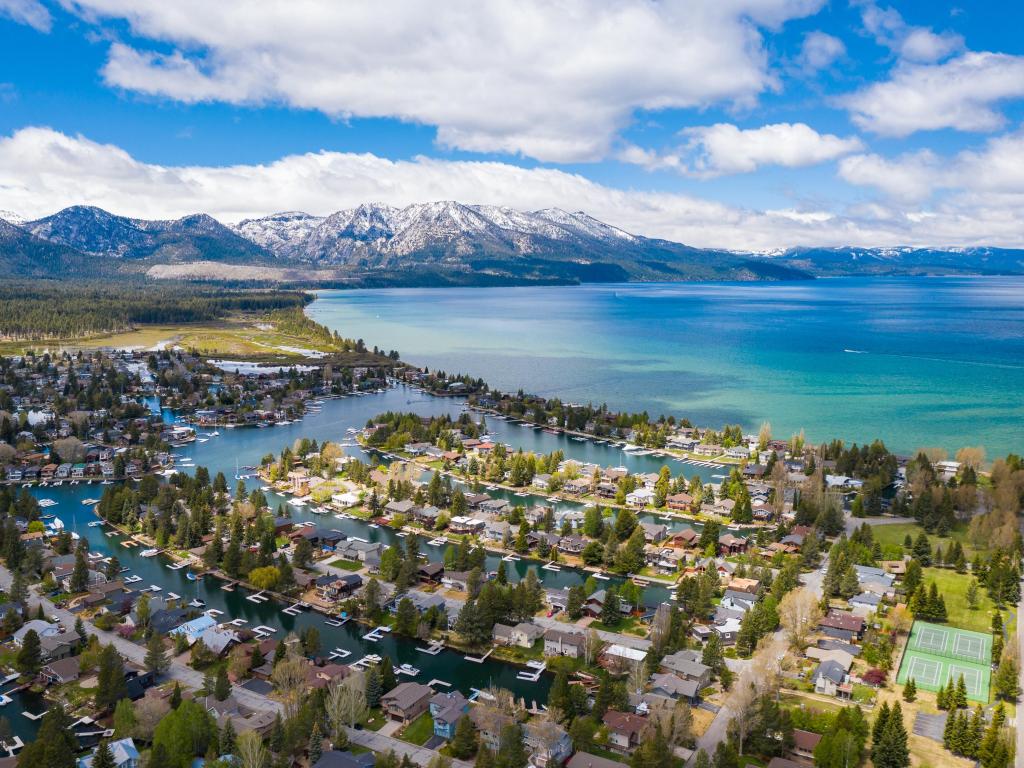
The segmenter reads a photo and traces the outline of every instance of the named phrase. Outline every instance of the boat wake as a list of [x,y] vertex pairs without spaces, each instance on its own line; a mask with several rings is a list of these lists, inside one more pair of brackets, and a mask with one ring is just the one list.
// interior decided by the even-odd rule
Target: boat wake
[[860,350],[854,349],[844,348],[843,353],[860,354],[868,354],[867,350]]

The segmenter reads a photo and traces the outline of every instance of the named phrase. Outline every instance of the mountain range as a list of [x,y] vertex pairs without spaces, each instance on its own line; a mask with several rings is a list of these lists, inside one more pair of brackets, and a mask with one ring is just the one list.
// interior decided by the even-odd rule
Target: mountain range
[[202,213],[173,220],[150,220],[118,216],[96,207],[74,206],[37,220],[25,221],[0,213],[0,268],[9,277],[113,276],[127,274],[219,280],[363,285],[412,285],[549,283],[704,280],[777,280],[855,274],[1024,274],[1024,251],[995,248],[795,248],[770,255],[691,247],[678,243],[631,234],[580,212],[572,213],[553,208],[523,212],[504,207],[467,205],[449,201],[396,207],[368,203],[323,217],[289,211],[228,225]]

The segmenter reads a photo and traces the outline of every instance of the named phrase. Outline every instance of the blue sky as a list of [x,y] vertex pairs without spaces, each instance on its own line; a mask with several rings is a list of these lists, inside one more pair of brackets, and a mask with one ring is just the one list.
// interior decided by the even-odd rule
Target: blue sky
[[227,221],[295,208],[322,214],[370,200],[400,205],[442,198],[525,209],[554,206],[587,212],[632,231],[708,246],[760,249],[806,244],[1023,245],[1024,234],[1015,214],[1024,198],[1024,76],[1024,4],[987,2],[876,3],[793,0],[559,2],[339,3],[317,0],[291,3],[181,0],[172,4],[105,0],[0,0],[0,209],[31,218],[80,202],[138,216],[175,216],[201,209]]

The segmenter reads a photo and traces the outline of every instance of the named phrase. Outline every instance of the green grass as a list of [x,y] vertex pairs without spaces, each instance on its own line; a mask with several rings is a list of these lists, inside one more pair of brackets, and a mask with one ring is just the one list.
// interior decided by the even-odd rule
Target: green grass
[[396,734],[397,737],[404,741],[420,746],[430,739],[433,734],[433,721],[429,712],[425,712]]
[[361,562],[339,558],[329,563],[330,566],[349,571],[357,571],[361,570],[363,566]]
[[375,732],[380,730],[387,721],[387,718],[379,707],[370,710],[367,718],[363,724],[366,729]]
[[[978,588],[978,609],[972,610],[968,607],[966,594],[973,577],[970,573],[960,574],[951,569],[925,568],[922,575],[922,582],[927,588],[933,580],[940,594],[944,599],[947,611],[947,625],[978,632],[989,633],[991,629],[991,619],[993,611],[993,604],[983,586]],[[1004,619],[1009,629],[1013,629],[1013,616],[1004,611]]]
[[[889,554],[895,555],[898,551],[902,557],[904,540],[908,533],[912,540],[916,540],[920,533],[924,531],[923,527],[915,523],[880,525],[872,526],[872,532],[875,540],[885,549],[895,547]],[[976,552],[986,553],[988,548],[976,548],[967,541],[967,525],[959,524],[952,529],[947,537],[941,537],[932,534],[927,536],[933,553],[937,545],[941,545],[944,552],[952,541],[959,541],[965,549],[965,556],[969,562]],[[891,557],[890,559],[899,559],[899,557]]]
[[639,636],[645,636],[645,632],[639,619],[635,617],[625,617],[617,623],[613,625],[607,625],[599,621],[592,622],[589,626],[595,630],[624,634],[631,634]]

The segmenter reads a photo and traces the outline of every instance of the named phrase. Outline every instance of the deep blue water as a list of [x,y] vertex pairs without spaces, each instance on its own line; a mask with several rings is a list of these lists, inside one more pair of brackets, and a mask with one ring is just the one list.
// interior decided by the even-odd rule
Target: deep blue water
[[881,436],[893,450],[908,452],[923,446],[940,446],[952,452],[964,445],[984,445],[990,458],[1024,450],[1024,277],[983,278],[849,278],[790,283],[631,284],[542,287],[323,291],[307,313],[338,332],[386,349],[398,349],[407,362],[480,376],[496,387],[559,396],[572,402],[605,402],[614,408],[676,414],[704,426],[738,423],[751,430],[769,420],[777,437],[787,437],[803,428],[814,442],[836,437],[861,442]]

